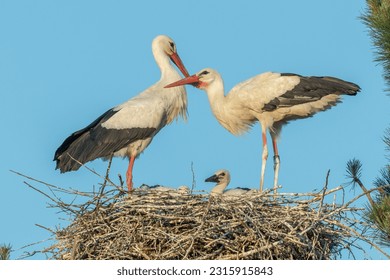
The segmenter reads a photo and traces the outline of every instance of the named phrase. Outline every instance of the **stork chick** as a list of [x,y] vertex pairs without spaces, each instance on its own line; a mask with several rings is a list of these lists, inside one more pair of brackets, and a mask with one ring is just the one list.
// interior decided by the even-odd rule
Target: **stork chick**
[[211,190],[210,195],[214,195],[233,196],[237,196],[247,194],[250,189],[246,188],[237,188],[226,190],[225,190],[228,185],[229,185],[230,181],[230,174],[228,170],[222,169],[217,171],[213,174],[213,175],[205,180],[205,182],[213,182],[217,183],[213,189]]

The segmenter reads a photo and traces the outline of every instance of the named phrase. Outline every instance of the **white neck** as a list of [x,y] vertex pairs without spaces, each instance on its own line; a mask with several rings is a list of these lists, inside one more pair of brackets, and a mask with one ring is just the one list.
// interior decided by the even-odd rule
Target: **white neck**
[[[187,117],[187,98],[185,89],[184,85],[179,87],[161,90],[161,95],[164,95],[170,101],[166,109],[167,117],[166,121],[169,125],[179,114],[185,121]],[[168,84],[176,81],[180,79],[181,77],[179,73],[171,62],[169,57],[166,53],[161,47],[157,45],[153,45],[152,48],[153,53],[156,63],[160,69],[161,73],[161,78],[155,85],[162,88]]]
[[175,81],[175,80],[171,78],[175,78],[180,77],[180,76],[174,67],[170,62],[170,58],[169,57],[165,52],[165,51],[158,47],[153,47],[152,49],[153,53],[156,63],[160,69],[161,73],[161,80],[167,81],[167,80],[171,81],[169,80]]
[[252,113],[245,110],[241,107],[239,100],[236,96],[231,96],[230,94],[226,96],[224,94],[224,87],[222,78],[218,75],[205,89],[206,90],[211,108],[214,115],[222,126],[230,132],[235,135],[239,135],[245,133],[250,127],[254,120]]
[[213,194],[223,194],[223,193],[225,189],[229,183],[230,182],[222,182],[218,184],[211,190],[212,195]]
[[205,88],[206,93],[207,93],[210,105],[213,112],[217,119],[220,121],[220,119],[224,119],[225,117],[224,113],[227,105],[226,98],[224,94],[224,86],[222,78],[220,76],[216,76],[214,80]]
[[220,124],[226,129],[234,135],[238,135],[242,133],[243,129],[241,126],[239,118],[237,120],[237,114],[239,114],[234,107],[234,105],[229,97],[224,95],[224,87],[222,78],[220,76],[216,76],[214,80],[210,83],[206,89],[205,88],[208,97],[212,112]]

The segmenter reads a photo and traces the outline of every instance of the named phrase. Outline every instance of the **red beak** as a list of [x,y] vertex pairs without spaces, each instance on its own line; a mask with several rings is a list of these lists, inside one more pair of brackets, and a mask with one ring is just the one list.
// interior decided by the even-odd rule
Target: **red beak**
[[188,78],[189,74],[182,61],[177,53],[172,53],[174,54],[170,55],[170,58],[172,61],[179,69],[186,78],[187,76]]
[[190,84],[196,86],[199,84],[199,77],[195,74],[196,75],[188,76],[183,79],[172,83],[165,86],[164,88],[168,88]]

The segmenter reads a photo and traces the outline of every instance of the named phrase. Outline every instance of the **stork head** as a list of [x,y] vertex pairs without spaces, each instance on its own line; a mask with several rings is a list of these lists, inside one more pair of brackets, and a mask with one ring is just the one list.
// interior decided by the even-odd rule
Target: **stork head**
[[153,40],[152,45],[153,52],[156,53],[161,51],[167,55],[170,59],[179,69],[185,77],[186,77],[190,76],[177,52],[176,45],[173,40],[169,37],[165,35],[159,35]]
[[230,182],[230,175],[229,171],[222,169],[214,173],[215,174],[205,180],[205,182],[213,182],[217,183],[212,190],[211,189],[210,195],[221,195]]
[[222,169],[217,171],[213,174],[213,175],[205,180],[205,182],[214,182],[218,184],[226,183],[226,187],[230,182],[230,174],[228,170]]
[[221,79],[219,74],[217,71],[210,68],[206,68],[193,75],[185,78],[176,82],[169,84],[164,88],[168,88],[173,87],[189,84],[190,84],[200,89],[207,89],[211,83],[212,84],[218,77],[220,81]]

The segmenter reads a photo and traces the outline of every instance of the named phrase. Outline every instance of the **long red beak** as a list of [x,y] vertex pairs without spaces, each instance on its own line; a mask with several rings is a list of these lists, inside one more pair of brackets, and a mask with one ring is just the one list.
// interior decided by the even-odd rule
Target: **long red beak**
[[196,75],[188,76],[183,79],[172,83],[165,86],[164,88],[168,88],[190,84],[196,86],[199,84],[199,77],[195,74]]
[[170,58],[172,61],[179,69],[186,78],[187,76],[188,78],[189,74],[183,63],[181,59],[177,53],[172,53],[174,54],[170,55]]

